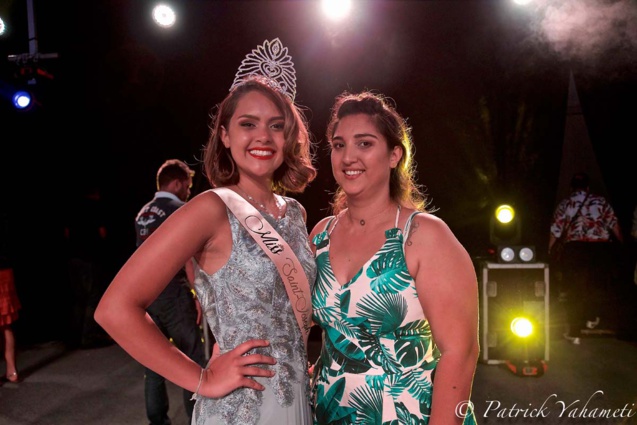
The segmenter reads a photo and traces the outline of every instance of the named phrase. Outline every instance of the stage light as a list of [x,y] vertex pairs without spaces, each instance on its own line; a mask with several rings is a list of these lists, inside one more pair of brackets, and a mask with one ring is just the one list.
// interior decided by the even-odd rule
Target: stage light
[[498,257],[504,262],[511,262],[515,259],[515,254],[514,250],[510,247],[500,247]]
[[174,10],[168,6],[163,4],[159,4],[153,8],[152,15],[154,21],[158,25],[164,28],[172,27],[175,23],[176,19],[176,15]]
[[[537,345],[537,341],[534,341],[534,327],[533,321],[525,317],[516,317],[511,322],[511,332],[518,338],[511,343],[517,344],[518,348],[510,351],[513,353],[519,353],[512,358],[504,361],[510,371],[519,376],[527,376],[540,377],[546,372],[547,368],[546,362],[535,354],[536,357],[531,357],[533,350],[532,345]],[[523,347],[523,351],[519,349]]]
[[496,207],[493,214],[490,219],[489,228],[489,233],[490,243],[495,246],[493,252],[497,251],[497,261],[500,263],[528,263],[536,261],[536,254],[535,247],[521,245],[521,220],[519,215],[511,204],[501,204]]
[[497,249],[497,258],[498,262],[511,264],[518,263],[530,263],[536,261],[536,254],[534,246],[520,245],[500,245]]
[[29,108],[32,104],[33,100],[30,93],[26,91],[17,91],[13,96],[13,104],[16,109],[21,110],[25,110]]
[[511,330],[513,334],[519,337],[525,338],[532,334],[533,330],[533,325],[530,320],[524,317],[515,317],[511,322]]
[[347,16],[351,8],[351,0],[322,0],[322,6],[324,14],[330,19],[335,20],[339,20]]
[[521,224],[518,215],[513,207],[509,204],[504,204],[497,206],[490,220],[490,242],[494,245],[515,245],[520,243],[521,233]]
[[495,216],[497,220],[501,223],[506,224],[511,222],[515,217],[515,210],[509,204],[504,204],[497,207],[495,212]]
[[523,246],[519,251],[519,258],[524,262],[529,262],[535,260],[535,251],[534,247],[527,246]]

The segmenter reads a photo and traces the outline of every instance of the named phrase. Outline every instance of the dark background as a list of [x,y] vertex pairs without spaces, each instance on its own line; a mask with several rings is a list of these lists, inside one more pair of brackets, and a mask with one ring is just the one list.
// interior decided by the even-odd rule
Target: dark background
[[[594,176],[593,188],[609,198],[619,217],[627,239],[632,211],[636,203],[634,155],[637,83],[637,4],[630,0],[541,0],[521,8],[508,0],[478,1],[369,1],[356,3],[349,20],[330,25],[321,15],[318,1],[175,1],[179,20],[172,30],[160,30],[151,22],[149,1],[102,0],[57,2],[34,0],[36,40],[40,54],[57,53],[57,59],[42,59],[33,65],[51,76],[38,76],[32,88],[39,103],[28,111],[15,111],[7,98],[0,98],[2,129],[0,144],[2,198],[0,208],[9,221],[9,243],[23,310],[15,328],[22,341],[56,339],[64,325],[67,300],[66,253],[62,230],[67,208],[85,185],[99,184],[109,215],[109,271],[112,276],[134,249],[133,219],[141,205],[153,196],[155,171],[166,158],[186,159],[197,171],[193,195],[208,188],[199,163],[214,106],[226,95],[242,58],[264,40],[279,37],[293,58],[297,74],[297,102],[305,107],[316,144],[316,163],[320,176],[298,198],[307,208],[309,229],[326,214],[333,183],[324,135],[329,109],[337,93],[369,88],[391,96],[413,129],[419,180],[425,186],[437,215],[445,220],[475,259],[489,255],[488,221],[495,204],[504,200],[514,204],[523,219],[523,243],[536,245],[540,261],[545,259],[551,213],[574,168],[583,168]],[[0,39],[1,92],[26,82],[19,67],[6,56],[30,52],[26,0],[0,0],[0,11],[8,29]],[[570,73],[578,90],[586,137],[573,142],[563,155]],[[581,153],[593,151],[593,160]]]

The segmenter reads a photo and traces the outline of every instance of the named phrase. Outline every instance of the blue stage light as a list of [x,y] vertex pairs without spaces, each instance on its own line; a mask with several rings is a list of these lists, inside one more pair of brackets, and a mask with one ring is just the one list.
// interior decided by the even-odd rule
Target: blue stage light
[[32,98],[30,93],[26,91],[17,91],[13,96],[13,104],[16,109],[23,110],[29,108],[32,103]]

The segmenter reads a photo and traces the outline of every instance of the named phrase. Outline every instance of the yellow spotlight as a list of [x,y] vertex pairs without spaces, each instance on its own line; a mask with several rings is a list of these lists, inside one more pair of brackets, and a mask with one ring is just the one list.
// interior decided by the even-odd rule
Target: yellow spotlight
[[511,331],[516,335],[520,337],[525,338],[529,336],[533,331],[533,326],[531,322],[527,319],[523,317],[518,317],[513,319],[511,323]]
[[504,204],[497,207],[495,211],[495,216],[497,220],[501,223],[505,224],[509,223],[514,219],[515,215],[515,211],[511,205]]
[[521,223],[517,213],[511,204],[500,204],[495,209],[493,215],[490,216],[489,229],[489,233],[490,243],[495,246],[507,246],[518,245],[521,241]]

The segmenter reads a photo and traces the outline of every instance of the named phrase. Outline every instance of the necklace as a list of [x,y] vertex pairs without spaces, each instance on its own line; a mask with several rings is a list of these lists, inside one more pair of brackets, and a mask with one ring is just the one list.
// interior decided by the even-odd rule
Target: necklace
[[273,194],[274,199],[278,214],[279,215],[275,215],[270,213],[265,205],[259,202],[251,196],[244,190],[237,185],[237,186],[243,193],[252,203],[257,205],[261,211],[273,216],[278,220],[282,219],[283,212],[282,214],[283,205],[279,203],[277,197]]
[[[377,214],[376,214],[369,218],[374,218],[380,215],[385,213],[388,210],[386,209]],[[347,211],[347,215],[348,214],[351,220],[356,220],[352,215],[348,207]],[[366,224],[366,223],[365,219],[361,219],[360,218],[359,223],[361,226],[365,226]],[[392,207],[390,205],[390,207],[388,209]],[[400,208],[400,206],[397,207]]]

